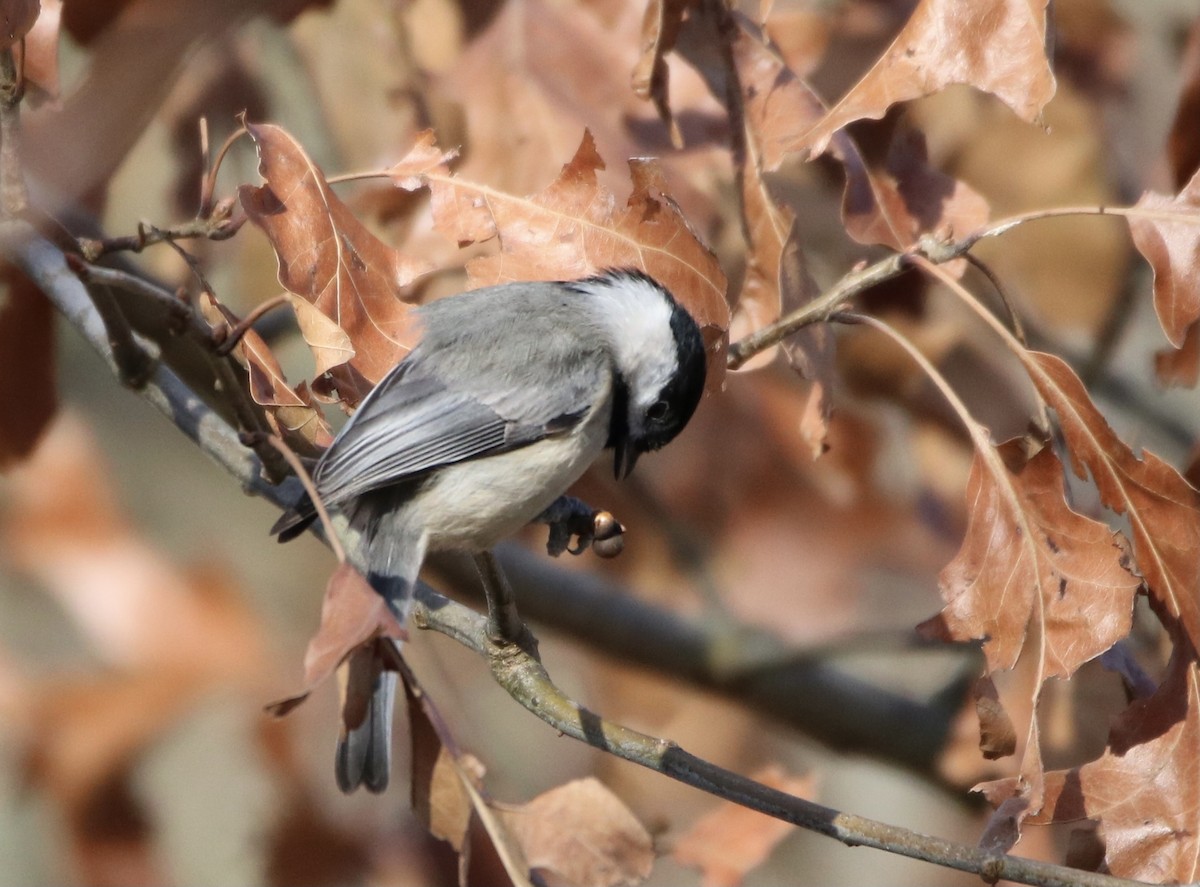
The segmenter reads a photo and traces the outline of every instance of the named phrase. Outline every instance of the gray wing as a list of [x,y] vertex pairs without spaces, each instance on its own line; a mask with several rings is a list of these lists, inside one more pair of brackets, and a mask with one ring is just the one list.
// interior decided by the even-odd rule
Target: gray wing
[[[549,403],[523,405],[515,402],[513,392],[507,392],[502,406],[493,408],[468,392],[451,388],[406,363],[396,368],[364,402],[320,460],[313,477],[325,503],[338,504],[373,489],[395,484],[448,464],[509,451],[571,429],[585,415],[589,402],[556,397]],[[523,416],[525,421],[503,416],[500,411]]]

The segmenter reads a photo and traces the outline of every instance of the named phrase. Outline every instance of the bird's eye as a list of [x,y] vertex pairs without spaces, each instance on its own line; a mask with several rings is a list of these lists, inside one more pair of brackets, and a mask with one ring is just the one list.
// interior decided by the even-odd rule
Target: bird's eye
[[669,411],[669,405],[664,399],[656,402],[648,408],[647,413],[648,418],[653,421],[660,421],[666,418]]

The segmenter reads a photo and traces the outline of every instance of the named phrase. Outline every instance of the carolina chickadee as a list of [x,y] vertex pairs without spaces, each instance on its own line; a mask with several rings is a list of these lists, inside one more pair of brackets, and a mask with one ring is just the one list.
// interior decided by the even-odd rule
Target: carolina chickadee
[[[628,475],[641,453],[663,447],[683,429],[698,405],[706,381],[705,349],[697,323],[663,286],[642,272],[623,268],[578,281],[509,283],[450,296],[413,310],[423,334],[418,344],[367,396],[316,465],[312,478],[324,504],[345,514],[351,529],[362,534],[362,563],[355,563],[403,623],[409,608],[410,593],[427,550],[485,551],[543,513],[605,449],[613,449],[616,478]],[[385,671],[374,684],[368,713],[337,743],[336,776],[341,791],[351,792],[360,785],[381,793],[389,779],[392,704],[396,675]],[[272,528],[283,542],[296,536],[316,518],[307,495]]]

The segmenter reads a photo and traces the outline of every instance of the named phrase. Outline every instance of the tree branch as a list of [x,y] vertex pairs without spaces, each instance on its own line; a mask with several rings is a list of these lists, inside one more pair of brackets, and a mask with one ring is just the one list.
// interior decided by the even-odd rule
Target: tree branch
[[[515,544],[502,544],[494,553],[511,580],[518,605],[527,618],[566,634],[602,654],[724,694],[747,707],[782,722],[843,753],[864,754],[911,770],[936,782],[935,764],[975,674],[960,676],[927,703],[869,684],[818,658],[797,657],[797,651],[774,635],[730,621],[690,620],[641,600],[637,592],[591,574],[565,570]],[[434,554],[426,562],[441,581],[463,597],[480,597],[479,581],[466,557]]]
[[[489,639],[487,618],[420,586],[413,615],[415,625],[445,633],[487,658],[494,676],[517,701],[563,733],[703,791],[849,844],[867,846],[980,875],[991,882],[1001,878],[1046,887],[1130,887],[1136,882],[985,851],[845,813],[779,792],[694,756],[675,745],[607,721],[570,700],[556,688],[536,658],[514,643],[494,643]],[[139,392],[249,491],[282,506],[290,503],[297,493],[298,480],[272,487],[263,480],[260,461],[239,442],[237,432],[219,417],[165,365],[159,364]],[[62,252],[22,223],[0,222],[0,253],[29,276],[96,350],[115,368],[107,331],[84,285],[69,268]],[[656,646],[669,646],[660,637]]]
[[606,720],[568,698],[552,682],[541,663],[515,644],[495,644],[489,639],[487,618],[422,587],[418,592],[411,619],[419,628],[439,631],[475,651],[487,660],[494,678],[517,702],[561,733],[700,790],[814,832],[837,839],[848,846],[865,846],[963,871],[975,873],[991,883],[1001,879],[1044,887],[1129,887],[1142,883],[1009,855],[991,854],[977,847],[960,844],[840,811],[778,791],[694,756],[670,741],[659,739]]
[[[207,455],[237,479],[245,490],[283,507],[299,496],[299,483],[291,479],[275,487],[263,479],[260,460],[238,440],[237,432],[223,420],[167,366],[159,362],[138,392],[172,422]],[[25,273],[99,354],[112,369],[117,372],[106,328],[84,284],[69,267],[62,251],[21,222],[2,222],[0,226],[0,255]]]

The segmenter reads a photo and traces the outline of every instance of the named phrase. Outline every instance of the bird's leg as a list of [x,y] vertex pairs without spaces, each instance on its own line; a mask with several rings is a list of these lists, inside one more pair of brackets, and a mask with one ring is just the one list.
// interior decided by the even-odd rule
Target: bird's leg
[[[568,496],[560,496],[536,520],[548,525],[550,530],[546,549],[550,555],[556,557],[565,551],[575,555],[582,554],[589,546],[601,557],[611,558],[619,554],[623,547],[624,527],[609,512],[594,509],[580,499]],[[579,540],[577,546],[571,547],[572,536]]]

